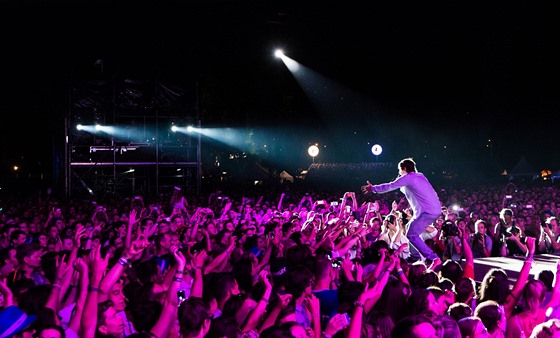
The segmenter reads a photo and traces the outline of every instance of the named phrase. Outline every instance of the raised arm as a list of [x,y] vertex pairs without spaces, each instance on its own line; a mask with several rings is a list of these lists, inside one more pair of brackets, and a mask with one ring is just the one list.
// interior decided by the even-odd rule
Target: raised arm
[[259,329],[259,332],[261,332],[265,329],[275,324],[279,314],[291,302],[292,296],[291,294],[278,294],[278,299],[276,304],[271,310],[265,318],[262,324]]
[[360,240],[360,236],[361,235],[358,234],[354,235],[350,235],[345,238],[339,242],[339,243],[335,248],[339,253],[340,257],[346,254],[349,250],[353,246]]
[[275,246],[274,244],[274,240],[270,238],[266,238],[265,240],[267,245],[264,253],[260,259],[255,269],[256,272],[260,272],[263,268],[269,264],[272,253]]
[[154,326],[150,331],[155,337],[167,337],[171,328],[174,320],[177,316],[177,309],[179,304],[177,296],[177,292],[178,288],[182,282],[183,275],[186,264],[186,260],[181,251],[176,247],[172,247],[171,251],[177,263],[177,270],[172,282],[167,291],[167,292],[163,308],[159,318]]
[[12,291],[7,285],[7,277],[0,277],[0,293],[3,295],[4,299],[4,308],[6,308],[9,306],[14,305],[14,300]]
[[81,258],[79,258],[74,261],[74,268],[79,274],[79,285],[78,289],[79,291],[76,298],[76,303],[74,308],[74,312],[69,322],[68,326],[71,330],[78,333],[80,329],[80,325],[83,313],[88,290],[88,285],[89,271],[87,263]]
[[510,318],[517,303],[522,293],[524,286],[528,279],[533,261],[533,257],[535,249],[535,238],[531,237],[526,237],[527,249],[527,255],[522,268],[518,277],[514,284],[512,289],[506,298],[504,305],[504,309],[506,318]]
[[[380,277],[377,283],[370,287],[368,283],[365,284],[365,289],[360,295],[354,303],[354,310],[352,314],[350,324],[347,330],[346,338],[360,338],[363,319],[365,314],[367,314],[375,304],[381,295],[384,288],[388,280],[389,275],[389,271],[385,271]],[[390,268],[391,269],[395,268],[393,263]]]
[[225,205],[222,211],[222,213],[220,217],[219,218],[220,221],[224,221],[226,218],[226,217],[232,206],[232,202],[230,201],[228,201]]
[[[465,258],[465,265],[463,268],[463,277],[468,277],[474,279],[474,258],[471,247],[468,242],[468,236],[459,228],[457,228],[462,242],[464,256]],[[486,237],[483,239],[486,240]]]
[[136,224],[138,227],[138,233],[140,233],[140,229],[139,224],[137,224],[140,220],[138,217],[136,209],[131,209],[128,220],[127,231],[124,246],[125,250],[126,249],[130,248],[132,241],[132,234],[133,228]]
[[285,193],[282,193],[280,196],[280,198],[277,205],[277,211],[278,209],[281,213],[283,210],[283,203],[285,195]]
[[203,250],[193,256],[192,260],[193,270],[194,270],[193,275],[193,281],[191,289],[191,293],[190,296],[194,297],[198,297],[202,298],[203,294],[203,286],[204,266],[207,255],[206,251]]
[[265,288],[264,292],[261,298],[257,303],[256,307],[252,310],[244,324],[241,328],[241,332],[243,332],[251,330],[256,329],[258,325],[261,318],[265,315],[266,311],[266,307],[269,301],[271,295],[272,289],[272,285],[268,279],[268,271],[263,270],[258,274],[259,282],[264,284]]
[[351,206],[353,211],[357,210],[358,209],[358,205],[355,192],[348,192],[348,197],[352,200],[352,204]]
[[560,304],[560,260],[558,260],[557,263],[556,268],[556,272],[555,283],[553,289],[552,295],[549,301],[545,307],[542,309],[555,308]]
[[217,269],[222,263],[224,260],[228,259],[235,248],[236,247],[236,243],[237,237],[235,236],[230,236],[228,240],[229,240],[229,242],[228,246],[225,251],[220,254],[216,257],[204,268],[203,272],[208,273],[210,273]]
[[81,327],[82,331],[78,333],[81,338],[94,338],[96,330],[98,318],[97,317],[98,299],[99,287],[104,274],[107,268],[109,256],[102,258],[100,251],[101,247],[102,246],[98,245],[90,252],[90,270],[92,271],[90,278],[84,310],[81,320]]
[[105,300],[107,297],[111,289],[117,282],[122,275],[126,268],[128,268],[133,260],[141,255],[143,251],[149,244],[148,240],[143,237],[141,234],[138,239],[133,242],[128,250],[119,258],[118,263],[113,265],[107,274],[105,275],[100,283],[99,289],[102,294],[98,296],[100,300]]
[[[65,262],[66,255],[64,255],[60,258],[57,258],[56,263],[56,272],[54,282],[51,286],[51,290],[48,297],[45,307],[52,309],[54,313],[58,313],[60,303],[63,295],[68,288],[70,281],[71,277],[71,273],[67,273],[73,269]],[[63,279],[67,279],[67,282],[65,283],[66,287],[62,290]]]

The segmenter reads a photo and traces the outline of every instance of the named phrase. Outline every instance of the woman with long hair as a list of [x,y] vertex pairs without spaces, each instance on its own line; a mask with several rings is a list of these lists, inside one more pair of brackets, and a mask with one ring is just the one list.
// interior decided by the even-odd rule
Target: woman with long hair
[[458,321],[459,328],[461,332],[462,338],[477,338],[488,337],[488,332],[481,319],[475,316],[471,316],[462,319]]
[[505,335],[506,327],[507,323],[504,310],[502,306],[495,301],[489,300],[478,304],[474,311],[474,315],[480,318],[487,329],[489,333],[491,338],[503,338]]

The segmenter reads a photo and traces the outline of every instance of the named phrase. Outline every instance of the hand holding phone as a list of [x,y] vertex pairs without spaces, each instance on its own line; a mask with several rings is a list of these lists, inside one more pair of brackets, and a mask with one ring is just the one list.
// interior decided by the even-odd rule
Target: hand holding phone
[[348,313],[344,313],[342,314],[344,325],[344,326],[348,326],[350,323],[350,319]]
[[180,304],[187,299],[185,294],[185,290],[178,290],[177,293],[178,303]]

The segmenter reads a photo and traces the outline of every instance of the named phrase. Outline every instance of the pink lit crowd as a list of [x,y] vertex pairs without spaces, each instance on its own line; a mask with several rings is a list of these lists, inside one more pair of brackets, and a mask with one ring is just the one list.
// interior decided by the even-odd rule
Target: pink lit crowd
[[[442,205],[442,215],[420,235],[444,263],[431,271],[430,261],[419,254],[406,238],[406,224],[412,215],[405,197],[398,191],[373,195],[354,192],[300,191],[293,185],[243,191],[216,191],[203,196],[190,195],[177,186],[158,198],[143,196],[91,198],[59,198],[40,194],[25,198],[2,197],[0,219],[0,337],[160,337],[307,337],[311,338],[502,337],[560,337],[560,284],[555,280],[560,268],[530,274],[540,254],[560,255],[560,230],[555,215],[560,214],[560,187],[542,184],[509,185],[436,189]],[[474,259],[505,256],[523,260],[522,268],[515,280],[502,268],[490,268],[481,281],[475,281]]]

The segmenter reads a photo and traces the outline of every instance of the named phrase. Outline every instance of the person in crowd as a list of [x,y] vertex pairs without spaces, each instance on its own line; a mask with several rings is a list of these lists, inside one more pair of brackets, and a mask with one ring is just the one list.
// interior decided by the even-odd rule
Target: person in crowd
[[385,241],[389,244],[389,248],[394,251],[394,250],[398,249],[401,245],[405,245],[405,248],[401,252],[400,258],[407,260],[410,256],[409,241],[404,232],[405,230],[400,225],[397,216],[390,214],[384,218],[383,223],[383,232],[379,239]]
[[483,258],[491,256],[492,248],[492,239],[487,233],[487,228],[485,220],[477,220],[474,225],[475,229],[475,232],[469,236],[469,244],[473,253],[474,258]]
[[[525,306],[521,312],[508,319],[507,324],[506,338],[513,337],[527,336],[539,324],[546,321],[546,309],[556,307],[560,302],[560,283],[557,281],[554,286],[551,297],[545,307],[543,303],[546,295],[546,287],[543,282],[537,279],[530,279],[523,287],[523,297]],[[557,273],[560,272],[560,263],[557,267]]]
[[436,330],[430,318],[422,314],[418,314],[405,317],[398,321],[392,331],[391,338],[415,338],[419,337],[428,338],[434,338],[438,337]]
[[459,235],[459,229],[456,222],[449,219],[446,219],[443,224],[442,227],[441,237],[445,245],[445,250],[443,254],[443,260],[461,261],[463,253],[462,241]]
[[542,252],[550,253],[555,254],[560,254],[560,244],[559,240],[560,236],[560,230],[557,218],[554,216],[550,216],[545,220],[544,224],[541,228],[544,233],[544,239],[541,243]]
[[491,268],[485,274],[479,288],[479,301],[482,302],[488,300],[493,300],[497,302],[501,305],[504,304],[510,288],[509,282],[509,278],[506,271],[500,268]]
[[[492,256],[497,257],[504,256],[502,249],[502,246],[506,239],[510,234],[510,228],[515,225],[514,218],[513,210],[509,208],[505,207],[500,210],[498,217],[498,221],[495,223],[489,223],[491,227],[490,231],[493,241],[493,247]],[[490,222],[495,222],[492,217]]]
[[399,162],[398,167],[399,171],[399,175],[394,181],[385,184],[373,185],[368,181],[366,185],[361,187],[363,192],[385,193],[393,190],[400,189],[404,194],[412,209],[413,215],[406,227],[406,233],[410,243],[423,257],[430,261],[430,269],[434,270],[442,264],[441,258],[432,250],[428,246],[419,235],[425,231],[426,227],[435,221],[439,216],[441,212],[441,203],[437,194],[433,187],[425,176],[421,173],[417,171],[416,164],[412,158],[405,158]]
[[521,230],[515,225],[507,229],[506,242],[507,256],[524,256],[527,251],[527,247],[525,243],[526,237],[522,237]]
[[463,338],[479,338],[488,337],[488,332],[481,319],[475,316],[471,316],[469,317],[463,318],[458,321],[458,324]]
[[27,242],[28,236],[27,232],[21,229],[15,229],[10,235],[10,246],[16,248],[22,244],[26,242]]
[[18,246],[16,255],[18,262],[18,269],[13,272],[14,276],[10,278],[15,281],[15,280],[24,278],[33,280],[36,285],[48,284],[48,281],[41,267],[41,259],[44,253],[42,248],[40,245],[32,243],[23,243],[22,245]]
[[502,338],[505,337],[506,327],[507,323],[505,313],[502,306],[495,301],[490,300],[479,303],[474,310],[474,316],[480,318],[484,325],[487,329],[490,337]]
[[[4,250],[0,251],[0,311],[15,304],[29,316],[38,317],[18,335],[85,337],[145,337],[214,336],[264,337],[282,334],[310,337],[386,337],[391,332],[403,337],[424,334],[456,338],[460,320],[466,324],[474,316],[479,318],[492,336],[502,337],[506,323],[513,336],[518,319],[526,337],[531,325],[542,335],[556,326],[543,321],[556,317],[554,271],[543,271],[534,280],[530,276],[532,257],[541,242],[530,236],[520,236],[528,251],[518,253],[514,259],[526,258],[514,286],[510,287],[511,276],[499,268],[491,269],[481,282],[479,293],[474,282],[474,259],[467,230],[458,223],[456,236],[462,246],[461,260],[446,260],[435,251],[443,262],[436,273],[421,257],[407,260],[401,256],[406,244],[392,246],[381,238],[389,233],[390,224],[380,225],[379,236],[370,244],[371,220],[395,219],[395,229],[406,235],[401,219],[410,224],[416,215],[404,196],[399,198],[399,192],[362,196],[376,201],[360,201],[361,197],[346,192],[342,195],[352,212],[339,218],[340,209],[329,202],[341,201],[337,193],[294,191],[284,195],[285,203],[280,204],[272,191],[266,194],[244,191],[242,195],[251,208],[246,219],[238,219],[241,201],[235,193],[228,193],[228,203],[184,195],[188,200],[181,223],[171,226],[165,222],[173,213],[173,207],[158,197],[132,209],[111,197],[99,203],[106,207],[107,216],[91,220],[98,207],[74,198],[66,202],[12,204],[4,200],[9,216],[0,213],[0,232],[4,237]],[[5,233],[13,233],[25,222],[34,225],[34,240],[49,231],[55,235],[49,248],[22,243],[14,249]],[[480,213],[480,220],[485,221],[499,212],[497,194],[485,190],[468,194],[470,209]],[[525,209],[512,209],[514,216],[535,218],[553,207],[547,192],[533,194],[525,204],[535,205],[536,213],[524,215]],[[454,205],[464,193],[451,187],[441,195],[443,205]],[[438,216],[460,221],[469,207],[464,212],[452,217],[438,209]],[[471,327],[464,334],[476,336],[478,322],[473,318]],[[197,298],[201,306],[190,304],[187,311],[179,306]],[[432,322],[426,326],[420,317],[404,319],[407,315],[428,317]],[[301,197],[304,215],[294,214]],[[544,285],[545,295],[541,302],[538,280]],[[427,227],[419,238],[431,241],[426,235]],[[156,251],[156,239],[165,250]],[[65,212],[52,214],[58,207]],[[524,324],[530,316],[534,323]],[[170,235],[169,244],[162,235]],[[554,220],[548,227],[554,231]],[[18,260],[25,256],[24,265]]]
[[530,338],[554,338],[559,336],[560,332],[560,320],[555,318],[548,320],[545,322],[539,324],[534,328]]
[[473,314],[472,307],[467,304],[460,302],[456,302],[452,304],[451,304],[447,310],[446,314],[450,316],[455,319],[456,322],[464,318],[472,316]]

